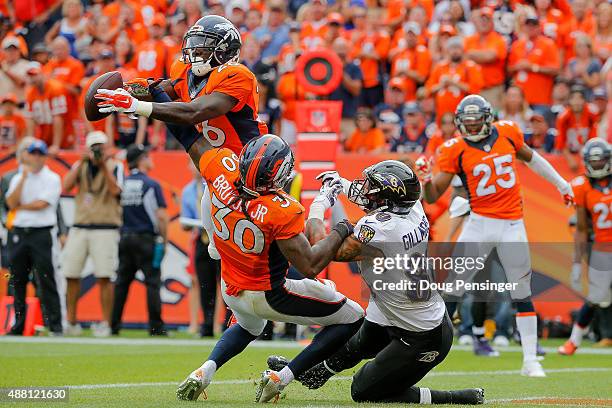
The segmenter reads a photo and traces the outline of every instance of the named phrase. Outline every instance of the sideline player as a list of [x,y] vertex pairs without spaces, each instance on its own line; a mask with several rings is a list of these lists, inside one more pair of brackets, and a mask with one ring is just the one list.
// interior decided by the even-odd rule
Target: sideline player
[[[561,355],[573,355],[581,343],[584,334],[593,317],[596,307],[605,308],[610,307],[612,300],[612,272],[610,271],[612,263],[612,149],[606,141],[600,138],[593,138],[586,143],[583,149],[583,157],[585,169],[585,174],[574,179],[572,184],[576,198],[577,226],[575,236],[578,259],[588,258],[589,267],[588,272],[589,286],[587,300],[580,310],[569,339],[557,349]],[[585,255],[589,252],[587,248],[589,219],[592,220],[594,239],[589,257]],[[612,343],[612,339],[603,338],[603,345],[607,342]]]
[[[230,21],[220,16],[210,15],[198,20],[184,35],[182,50],[183,57],[172,66],[171,80],[150,83],[145,79],[136,79],[125,84],[132,95],[142,99],[151,98],[158,102],[182,101],[181,105],[168,105],[143,101],[134,102],[126,90],[100,90],[99,95],[109,100],[123,101],[124,112],[137,114],[166,122],[173,135],[183,132],[185,137],[178,139],[185,146],[202,135],[213,147],[227,147],[237,155],[247,142],[268,132],[266,124],[258,119],[259,97],[257,79],[249,69],[238,61],[242,44],[240,33]],[[202,214],[211,214],[210,195],[204,191],[202,202]],[[211,217],[205,216],[201,219],[209,237],[215,236]],[[208,250],[213,259],[219,259],[215,238],[210,240]],[[179,130],[171,124],[190,125]]]
[[[483,404],[484,392],[481,388],[451,391],[437,391],[415,386],[426,374],[445,359],[451,347],[453,336],[453,328],[441,296],[436,291],[383,289],[381,283],[394,284],[410,281],[418,286],[421,280],[430,279],[427,269],[406,270],[396,267],[377,272],[376,259],[419,258],[427,255],[429,235],[429,223],[420,202],[421,186],[414,172],[404,163],[388,159],[363,170],[364,178],[353,181],[348,190],[349,200],[360,206],[367,213],[357,223],[354,234],[345,239],[336,256],[337,261],[358,261],[363,281],[368,285],[371,294],[365,320],[358,332],[336,353],[298,378],[304,385],[312,389],[319,388],[335,374],[356,366],[362,359],[371,359],[354,376],[350,391],[355,402],[394,402],[446,404]],[[315,240],[326,236],[321,216],[309,224],[307,235]],[[282,357],[272,356],[268,361],[270,368],[279,370],[286,363]],[[324,183],[333,181],[339,177],[337,173],[329,172]]]
[[[433,177],[431,163],[422,157],[417,160],[417,172],[424,185],[424,197],[427,202],[432,203],[439,199],[447,189],[454,175],[459,175],[468,193],[471,212],[457,241],[463,244],[459,251],[465,251],[460,255],[470,257],[487,256],[495,247],[509,283],[517,283],[516,290],[511,291],[511,297],[517,308],[516,323],[521,339],[523,354],[523,364],[521,374],[530,377],[544,377],[545,373],[537,358],[537,318],[531,298],[531,266],[528,242],[523,219],[523,205],[516,167],[516,159],[522,160],[535,172],[557,187],[567,205],[573,204],[573,193],[571,187],[545,159],[525,144],[523,135],[514,123],[506,121],[493,122],[491,105],[479,95],[467,95],[456,108],[455,121],[461,135],[447,141],[440,148],[438,158],[439,173]],[[464,292],[455,291],[448,299],[447,306],[450,316],[454,313],[457,303]],[[457,277],[469,282],[478,271],[471,270]],[[474,325],[474,335],[485,331]]]

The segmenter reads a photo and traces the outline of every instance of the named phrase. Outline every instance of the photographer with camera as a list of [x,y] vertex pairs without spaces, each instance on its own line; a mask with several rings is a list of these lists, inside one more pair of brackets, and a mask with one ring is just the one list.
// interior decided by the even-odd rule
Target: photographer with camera
[[86,137],[87,149],[84,153],[82,159],[76,162],[64,178],[63,183],[64,190],[68,192],[76,187],[74,222],[69,232],[63,255],[62,269],[67,279],[67,302],[68,324],[67,335],[80,335],[81,329],[77,322],[77,306],[80,289],[81,275],[88,256],[93,260],[94,274],[99,286],[103,320],[93,328],[93,335],[101,337],[111,336],[110,324],[112,305],[112,290],[111,279],[114,275],[118,264],[119,227],[122,223],[122,211],[120,203],[120,197],[124,171],[122,163],[112,158],[106,134],[99,131],[92,131]]

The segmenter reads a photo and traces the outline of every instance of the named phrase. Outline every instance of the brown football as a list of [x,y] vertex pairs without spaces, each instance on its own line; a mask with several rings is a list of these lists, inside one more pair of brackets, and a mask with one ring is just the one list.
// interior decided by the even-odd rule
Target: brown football
[[86,94],[84,102],[84,106],[87,119],[92,122],[100,120],[108,116],[111,113],[99,113],[97,105],[99,101],[94,97],[98,89],[108,89],[112,90],[123,87],[123,82],[122,75],[117,71],[112,71],[101,75],[92,82]]

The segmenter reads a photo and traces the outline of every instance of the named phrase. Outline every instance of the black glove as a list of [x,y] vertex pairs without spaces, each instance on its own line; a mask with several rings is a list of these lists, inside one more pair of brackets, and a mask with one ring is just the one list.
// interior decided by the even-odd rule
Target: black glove
[[335,231],[341,236],[342,240],[346,239],[348,236],[352,235],[354,231],[354,227],[348,220],[344,219],[333,227],[332,230]]

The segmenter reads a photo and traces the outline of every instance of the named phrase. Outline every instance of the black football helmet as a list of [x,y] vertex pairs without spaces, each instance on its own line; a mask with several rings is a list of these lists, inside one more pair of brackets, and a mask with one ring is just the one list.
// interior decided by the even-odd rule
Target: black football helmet
[[239,158],[240,188],[247,193],[253,196],[263,195],[275,192],[282,189],[285,185],[290,177],[294,166],[294,156],[292,150],[284,140],[277,136],[271,134],[267,134],[250,140],[243,148]]
[[421,196],[421,186],[417,177],[410,167],[400,161],[392,160],[386,160],[366,168],[363,172],[364,178],[354,180],[349,187],[348,198],[367,212],[380,211],[386,211],[398,214],[407,214]]
[[197,76],[204,76],[210,72],[214,68],[231,61],[238,62],[239,55],[242,44],[240,32],[231,22],[223,17],[215,15],[209,15],[199,19],[187,32],[184,37],[182,47],[182,57],[183,61],[191,65],[191,71]]
[[607,141],[601,138],[592,138],[586,142],[583,148],[583,158],[587,177],[597,179],[604,178],[612,174],[612,149]]
[[491,106],[489,102],[481,96],[472,94],[465,97],[461,100],[456,109],[454,122],[463,137],[470,141],[475,142],[479,141],[489,136],[491,132],[492,124],[494,119]]

